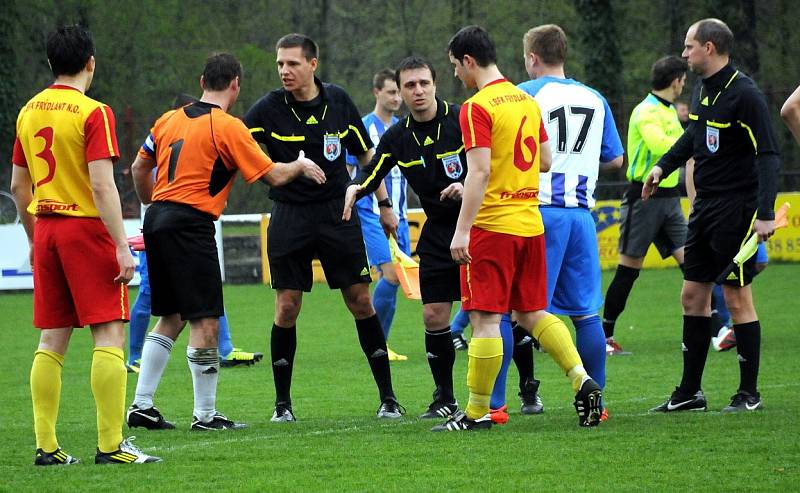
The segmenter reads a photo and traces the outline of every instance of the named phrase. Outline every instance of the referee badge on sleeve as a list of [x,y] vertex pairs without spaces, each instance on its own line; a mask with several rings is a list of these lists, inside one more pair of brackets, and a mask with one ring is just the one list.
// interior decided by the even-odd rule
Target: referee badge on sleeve
[[330,161],[334,161],[340,156],[341,152],[341,145],[340,138],[338,133],[330,134],[325,133],[323,141],[323,153],[325,158]]
[[718,128],[707,126],[706,129],[706,144],[708,149],[711,153],[715,153],[719,148],[720,131]]
[[463,167],[458,154],[453,154],[442,157],[442,161],[446,175],[451,179],[456,179],[460,178],[463,172]]

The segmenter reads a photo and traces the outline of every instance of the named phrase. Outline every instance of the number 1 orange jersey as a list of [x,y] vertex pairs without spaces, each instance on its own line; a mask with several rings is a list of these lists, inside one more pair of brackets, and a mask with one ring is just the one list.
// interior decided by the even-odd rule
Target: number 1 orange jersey
[[106,158],[116,160],[119,154],[115,132],[115,122],[113,113],[109,107],[90,98],[77,89],[62,85],[53,85],[34,96],[21,110],[17,119],[15,140],[12,161],[14,165],[28,168],[34,187],[34,195],[27,212],[37,215],[52,213],[76,217],[100,217],[93,199],[88,166],[89,162]]
[[490,175],[484,199],[474,222],[474,226],[489,231],[527,237],[541,235],[544,230],[538,207],[540,157],[539,148],[547,139],[538,105],[531,97],[503,78],[488,84],[463,104],[460,113],[460,121],[465,150],[483,146],[491,149]]

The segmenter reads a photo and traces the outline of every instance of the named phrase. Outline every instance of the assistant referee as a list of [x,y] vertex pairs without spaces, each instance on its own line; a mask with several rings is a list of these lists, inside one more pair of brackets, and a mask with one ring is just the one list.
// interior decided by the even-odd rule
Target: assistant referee
[[[643,200],[649,198],[655,191],[662,177],[666,177],[691,157],[695,159],[694,180],[697,194],[689,220],[685,256],[684,282],[681,295],[683,310],[683,376],[680,384],[667,401],[652,410],[659,412],[707,409],[707,401],[701,389],[701,381],[710,341],[710,299],[714,280],[723,272],[752,230],[764,242],[774,233],[774,206],[780,160],[765,98],[752,79],[735,69],[729,61],[734,38],[727,24],[717,19],[704,19],[693,24],[687,32],[683,54],[690,68],[702,78],[702,84],[697,84],[692,98],[690,126],[650,172],[642,191]],[[723,284],[724,296],[733,318],[739,356],[740,376],[739,388],[724,412],[755,411],[763,404],[757,388],[760,354],[761,327],[753,304],[750,284],[755,273],[754,266],[755,258],[751,258],[737,271],[731,273]]]

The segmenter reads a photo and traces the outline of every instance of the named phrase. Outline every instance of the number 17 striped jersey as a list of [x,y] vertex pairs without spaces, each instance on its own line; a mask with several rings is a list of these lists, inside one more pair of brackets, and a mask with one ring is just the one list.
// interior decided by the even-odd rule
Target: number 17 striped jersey
[[552,164],[549,172],[540,174],[539,199],[542,205],[573,208],[578,207],[591,208],[595,205],[594,193],[599,172],[599,163],[611,161],[623,154],[623,146],[607,101],[597,91],[574,80],[547,76],[522,83],[518,87],[532,96],[540,106],[552,153]]

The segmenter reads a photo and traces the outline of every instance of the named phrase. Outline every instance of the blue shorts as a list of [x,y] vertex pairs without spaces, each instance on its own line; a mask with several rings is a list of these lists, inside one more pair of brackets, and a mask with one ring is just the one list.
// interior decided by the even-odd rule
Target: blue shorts
[[590,211],[583,208],[540,207],[545,231],[549,312],[563,315],[576,316],[597,314],[603,303],[601,288],[601,273],[595,223]]
[[[357,208],[368,259],[370,266],[378,266],[392,262],[388,241],[379,220],[379,216],[368,210],[359,207]],[[410,248],[409,229],[408,223],[406,219],[400,219],[397,230],[398,244],[403,252],[409,255],[411,254]]]

